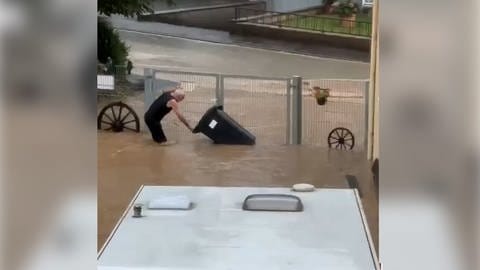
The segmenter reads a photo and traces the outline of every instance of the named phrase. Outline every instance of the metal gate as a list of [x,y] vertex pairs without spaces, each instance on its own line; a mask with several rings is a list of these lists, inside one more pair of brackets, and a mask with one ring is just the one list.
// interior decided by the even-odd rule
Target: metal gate
[[221,84],[220,88],[223,93],[223,98],[224,110],[243,126],[257,137],[257,144],[289,144],[289,136],[290,94],[289,79],[243,76],[222,75],[220,79]]
[[[176,85],[180,85],[186,93],[186,99],[181,103],[182,112],[191,125],[195,126],[206,111],[212,106],[216,104],[219,82],[219,74],[200,73],[163,70],[151,70],[145,74],[151,74],[152,81],[146,82],[145,91],[145,110],[149,107],[156,97],[162,94],[162,91],[170,89]],[[200,136],[195,135],[190,132],[179,122],[174,114],[168,114],[162,122],[167,138],[171,138],[177,141],[189,141],[198,140]]]
[[[146,70],[145,97],[145,110],[150,106],[154,99],[160,95],[162,91],[176,84],[181,86],[186,93],[186,98],[182,103],[182,110],[192,125],[196,125],[207,109],[214,105],[223,106],[225,111],[235,120],[255,135],[259,144],[288,144],[289,123],[288,122],[290,89],[289,84],[289,79],[283,78],[270,78],[250,76],[243,76],[163,70]],[[164,124],[167,136],[183,141],[188,140],[197,140],[202,137],[192,134],[179,123],[174,115],[167,115]]]

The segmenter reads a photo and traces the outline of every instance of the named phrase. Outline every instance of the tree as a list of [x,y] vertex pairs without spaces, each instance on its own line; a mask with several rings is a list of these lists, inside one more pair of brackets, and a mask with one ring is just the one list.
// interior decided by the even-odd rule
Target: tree
[[128,55],[128,48],[124,42],[120,39],[119,35],[113,28],[108,21],[103,18],[98,18],[97,37],[97,56],[98,60],[102,63],[106,63],[108,57],[111,57],[114,65],[123,65],[126,63]]
[[[121,41],[118,34],[108,22],[107,20],[99,17],[97,25],[97,57],[100,63],[105,63],[108,57],[111,57],[114,65],[125,65],[128,58],[128,48],[123,41]],[[153,12],[152,5],[153,0],[98,0],[97,9],[98,13],[102,15],[109,16],[116,14],[131,17],[140,15],[144,13]],[[163,0],[169,5],[174,4],[174,0]]]

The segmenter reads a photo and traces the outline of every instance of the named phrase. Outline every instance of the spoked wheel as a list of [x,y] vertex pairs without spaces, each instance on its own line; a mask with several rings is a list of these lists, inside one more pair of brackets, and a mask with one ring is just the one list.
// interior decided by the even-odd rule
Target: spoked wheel
[[343,127],[339,127],[334,129],[329,133],[328,140],[328,144],[330,148],[340,149],[347,150],[351,150],[354,146],[355,142],[353,133],[348,129]]
[[105,106],[100,112],[97,119],[97,129],[102,130],[117,132],[121,132],[125,130],[128,130],[136,132],[140,132],[140,122],[138,117],[134,110],[123,102],[114,102]]

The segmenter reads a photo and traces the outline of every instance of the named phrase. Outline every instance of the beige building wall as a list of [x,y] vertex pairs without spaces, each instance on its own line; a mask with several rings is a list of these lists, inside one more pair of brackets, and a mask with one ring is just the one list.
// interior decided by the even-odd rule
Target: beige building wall
[[379,0],[375,0],[373,8],[372,29],[371,56],[369,98],[369,108],[368,131],[369,136],[368,139],[368,151],[367,153],[368,159],[374,159],[379,157],[379,107],[380,98],[379,85],[379,80],[378,76],[379,70],[378,60],[379,52],[378,50],[379,46],[378,21],[378,10]]

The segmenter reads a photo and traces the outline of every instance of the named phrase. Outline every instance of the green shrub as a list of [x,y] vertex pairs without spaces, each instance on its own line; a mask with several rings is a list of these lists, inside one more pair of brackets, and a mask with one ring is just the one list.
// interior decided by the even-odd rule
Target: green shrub
[[108,21],[102,18],[98,18],[97,29],[97,54],[98,60],[102,63],[106,63],[108,57],[111,57],[114,65],[125,65],[127,61],[129,48],[126,45],[120,38],[118,32],[115,31]]

